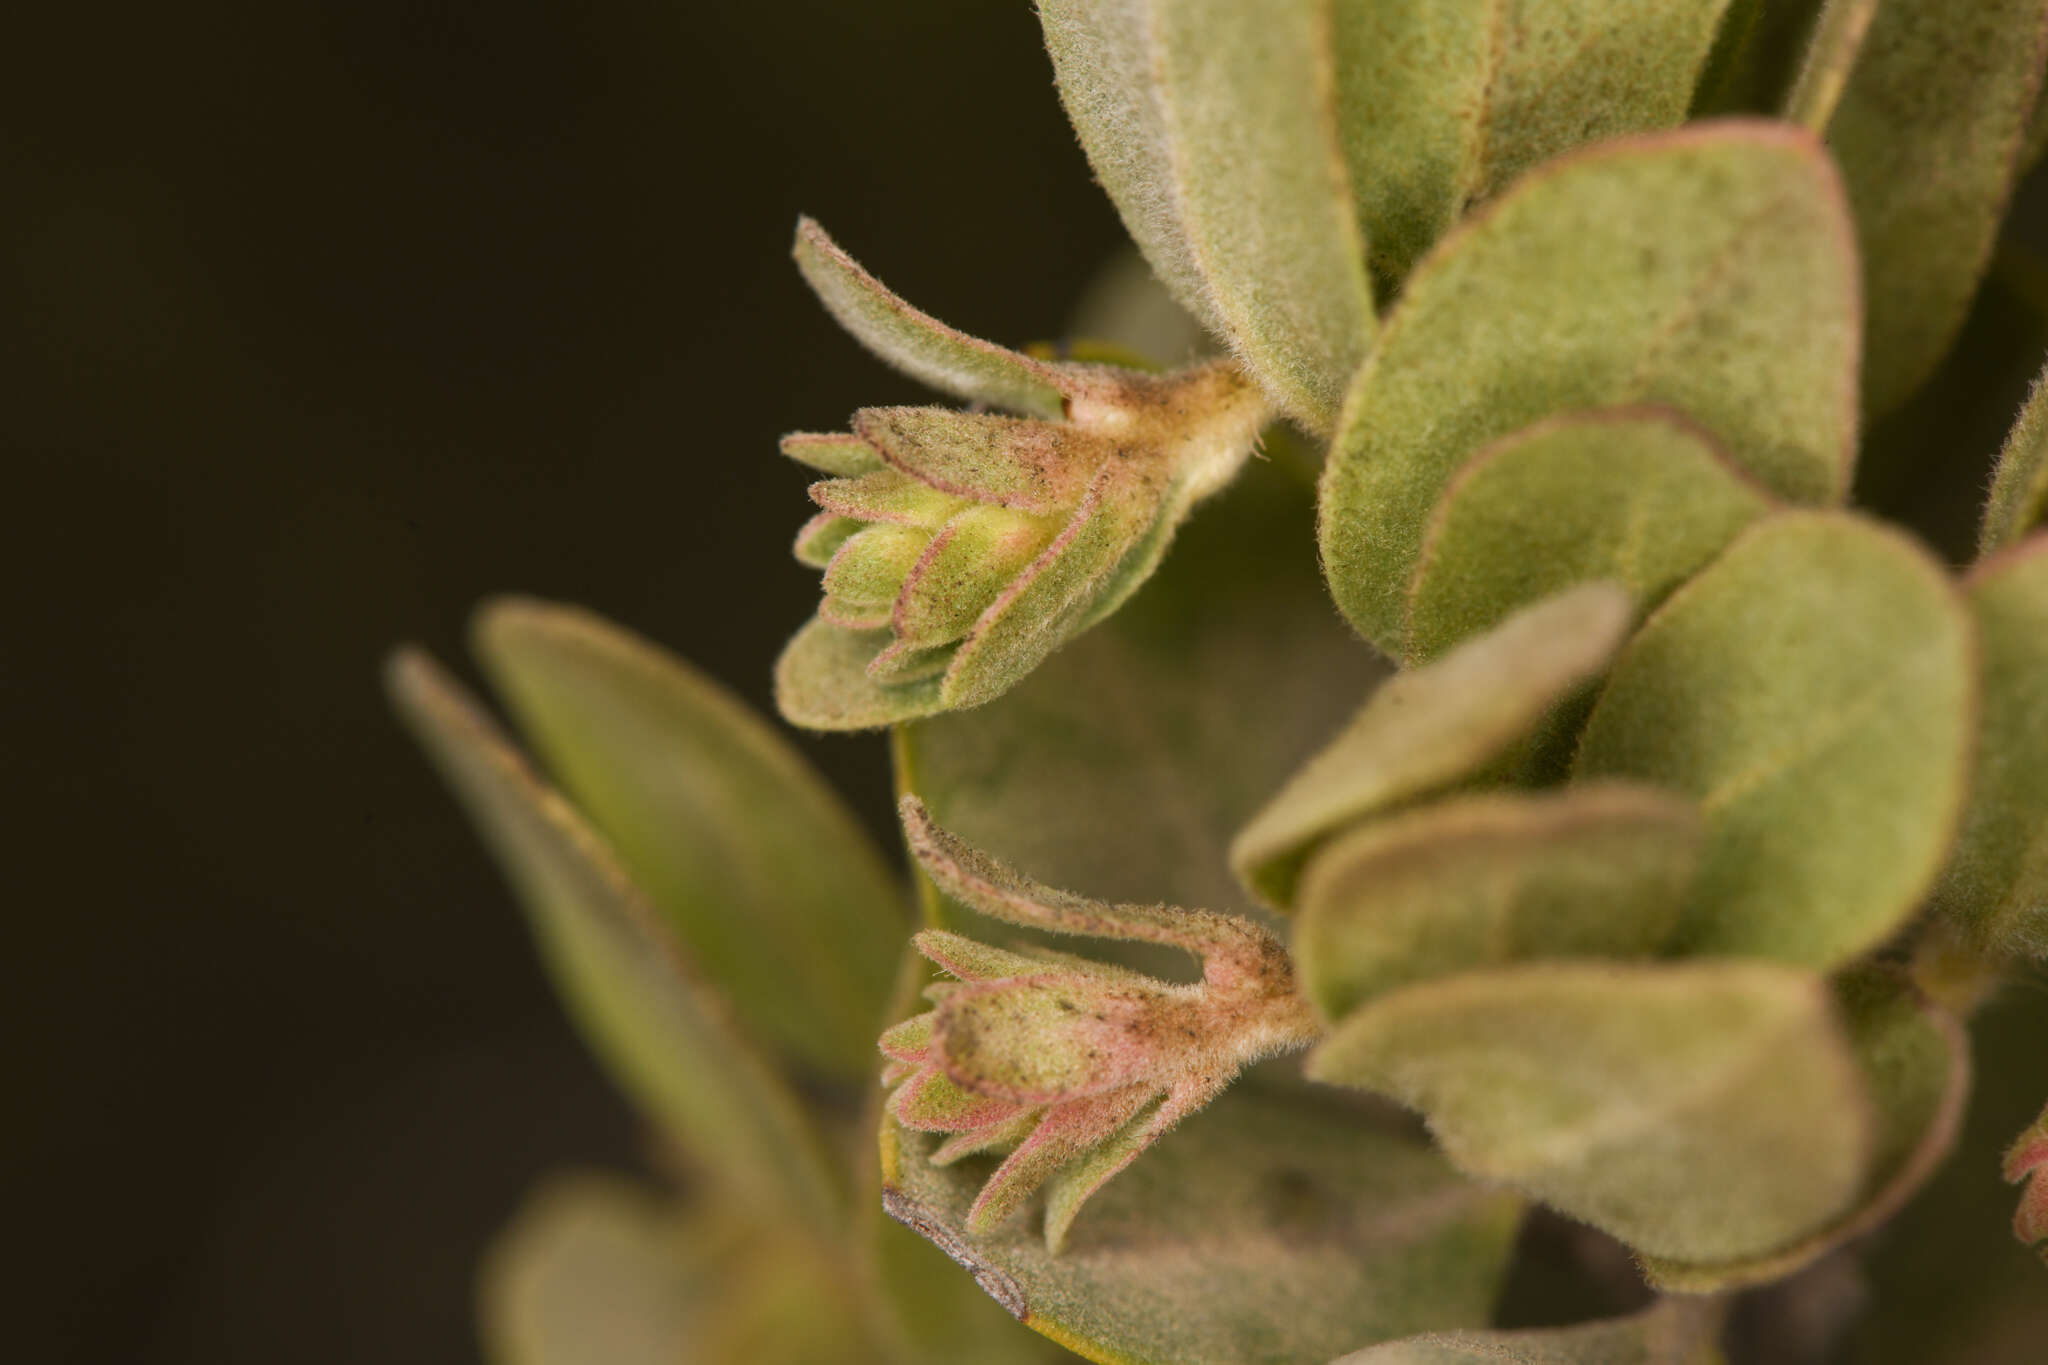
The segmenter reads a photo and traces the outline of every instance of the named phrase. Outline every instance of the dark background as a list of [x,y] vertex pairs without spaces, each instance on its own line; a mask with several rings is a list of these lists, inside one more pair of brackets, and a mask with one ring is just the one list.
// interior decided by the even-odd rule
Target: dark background
[[[0,24],[0,227],[9,251],[0,376],[9,529],[4,677],[9,824],[5,1145],[8,1358],[192,1363],[471,1360],[470,1266],[536,1172],[573,1161],[633,1162],[631,1125],[559,1021],[497,877],[382,705],[376,669],[393,643],[412,638],[455,660],[471,605],[508,588],[585,602],[675,647],[764,706],[771,658],[815,601],[815,576],[788,558],[807,479],[773,449],[782,430],[839,426],[854,407],[918,397],[832,328],[786,258],[796,214],[810,211],[898,290],[967,329],[1014,340],[1050,335],[1119,232],[1064,123],[1024,0],[782,0],[778,3],[199,0],[182,5],[21,5]],[[806,745],[873,812],[885,798],[880,747],[845,739]]]
[[[409,638],[454,661],[472,604],[505,589],[582,601],[676,648],[765,707],[769,660],[815,601],[815,576],[788,558],[806,477],[773,450],[780,431],[838,426],[854,407],[919,397],[833,329],[786,259],[795,216],[807,210],[907,296],[969,330],[1012,341],[1055,335],[1082,283],[1122,238],[1060,115],[1027,0],[557,0],[195,0],[181,5],[43,5],[0,21],[0,223],[8,250],[0,355],[9,628],[0,662],[8,802],[4,1171],[9,1258],[0,1348],[12,1360],[436,1363],[474,1359],[468,1285],[479,1249],[537,1172],[572,1162],[634,1163],[632,1124],[558,1019],[497,876],[382,706],[375,674],[386,649]],[[1863,493],[1960,553],[1975,515],[1974,485],[2041,352],[2048,270],[2009,258],[1946,377],[1871,441]],[[886,776],[874,741],[803,741],[879,825]],[[2017,244],[2041,241],[2043,191],[2035,185]]]

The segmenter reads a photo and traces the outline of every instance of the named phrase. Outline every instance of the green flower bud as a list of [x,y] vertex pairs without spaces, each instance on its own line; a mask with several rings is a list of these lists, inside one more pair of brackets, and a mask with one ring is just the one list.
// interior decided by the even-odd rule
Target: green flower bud
[[777,669],[778,701],[787,719],[820,730],[868,728],[988,701],[1014,685],[1063,642],[1110,614],[1151,574],[1192,504],[1226,484],[1252,451],[1269,403],[1232,361],[1162,376],[1098,363],[1042,360],[965,336],[908,307],[807,222],[800,229],[796,257],[812,284],[842,323],[898,368],[970,400],[1031,414],[1014,416],[923,407],[863,409],[847,434],[793,434],[782,441],[784,454],[830,476],[809,489],[821,513],[801,529],[795,547],[798,560],[825,570],[818,617],[793,639]]

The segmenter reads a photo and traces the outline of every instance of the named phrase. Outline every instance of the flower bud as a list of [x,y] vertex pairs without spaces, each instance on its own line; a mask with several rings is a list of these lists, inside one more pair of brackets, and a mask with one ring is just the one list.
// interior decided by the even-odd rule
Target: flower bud
[[1172,984],[1129,969],[1038,948],[1004,949],[951,932],[925,931],[915,939],[920,952],[955,978],[926,991],[935,1008],[889,1029],[880,1040],[891,1117],[911,1129],[951,1134],[931,1157],[939,1165],[991,1150],[1007,1153],[970,1208],[968,1230],[982,1235],[1016,1211],[1041,1187],[1050,1187],[1045,1238],[1055,1252],[1085,1199],[1182,1118],[1214,1100],[1248,1062],[1313,1041],[1318,1028],[1296,991],[1287,953],[1264,929],[1233,917],[1168,907],[1111,906],[1032,883],[936,827],[915,797],[905,797],[902,814],[913,853],[942,891],[990,916],[1040,929],[1167,944],[1203,958],[1203,981],[1193,985]]
[[1193,503],[1226,484],[1250,453],[1270,408],[1231,361],[1162,376],[1103,364],[1041,360],[965,336],[908,307],[806,222],[799,231],[798,260],[821,297],[848,328],[897,367],[966,398],[1031,414],[1023,417],[925,407],[872,408],[856,413],[848,433],[791,435],[782,442],[783,453],[829,476],[809,489],[821,512],[802,528],[795,545],[798,560],[825,571],[818,617],[792,641],[777,669],[778,701],[792,722],[822,729],[867,728],[987,701],[1011,687],[1061,644],[1110,613],[1151,574]]

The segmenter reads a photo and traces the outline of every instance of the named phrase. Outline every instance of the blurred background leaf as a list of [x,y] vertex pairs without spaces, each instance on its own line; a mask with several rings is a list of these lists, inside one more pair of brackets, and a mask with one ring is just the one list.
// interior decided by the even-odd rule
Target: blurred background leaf
[[[610,0],[575,6],[445,0],[200,0],[185,6],[40,7],[11,16],[0,97],[7,468],[17,506],[4,693],[14,780],[32,797],[18,876],[62,891],[19,922],[4,981],[12,1055],[9,1206],[33,1246],[8,1344],[22,1359],[175,1362],[475,1361],[471,1282],[482,1250],[540,1171],[570,1163],[642,1164],[630,1116],[566,1029],[495,869],[378,694],[377,660],[402,637],[455,660],[473,604],[508,589],[586,603],[675,649],[766,711],[769,662],[815,601],[816,575],[788,558],[807,477],[774,451],[782,431],[837,428],[858,405],[929,400],[842,335],[787,259],[797,213],[809,210],[864,246],[866,263],[949,320],[1013,343],[1051,337],[1121,233],[1064,121],[1027,6],[901,0],[877,11],[809,0],[769,7]],[[799,742],[892,847],[885,745],[872,739]],[[846,98],[845,69],[883,64],[921,74]],[[684,491],[716,483],[718,515],[689,516]]]

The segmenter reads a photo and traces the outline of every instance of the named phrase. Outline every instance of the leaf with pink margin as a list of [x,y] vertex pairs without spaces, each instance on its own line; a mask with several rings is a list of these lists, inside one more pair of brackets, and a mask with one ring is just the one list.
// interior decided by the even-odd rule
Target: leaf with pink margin
[[1686,1262],[1649,1256],[1641,1259],[1642,1272],[1653,1286],[1675,1294],[1719,1294],[1774,1282],[1794,1274],[1839,1247],[1879,1228],[1913,1198],[1953,1150],[1971,1088],[1971,1061],[1968,1036],[1960,1019],[1925,999],[1899,969],[1886,965],[1869,965],[1850,970],[1831,983],[1875,1112],[1875,1143],[1865,1187],[1843,1216],[1812,1235],[1758,1257],[1718,1263]]
[[885,362],[916,379],[967,401],[984,402],[1041,417],[1058,418],[1065,413],[1065,392],[1055,367],[961,332],[909,305],[853,260],[812,219],[801,218],[792,252],[804,277],[840,324]]

